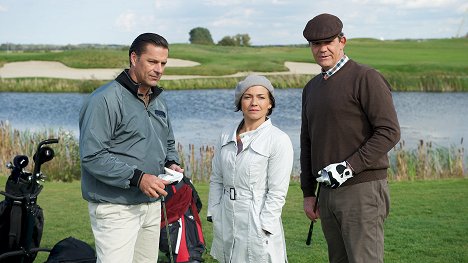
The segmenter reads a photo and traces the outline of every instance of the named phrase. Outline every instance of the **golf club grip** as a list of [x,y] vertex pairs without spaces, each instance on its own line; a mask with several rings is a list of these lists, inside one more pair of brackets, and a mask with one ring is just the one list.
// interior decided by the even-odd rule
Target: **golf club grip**
[[311,221],[308,234],[306,242],[306,245],[310,245],[312,240],[312,235],[313,231],[314,221]]
[[[311,245],[312,239],[312,235],[313,231],[314,221],[312,220],[310,225],[308,234],[306,242],[306,245]],[[317,211],[318,201],[320,190],[320,184],[318,184],[316,197],[314,207],[313,209],[314,213]]]

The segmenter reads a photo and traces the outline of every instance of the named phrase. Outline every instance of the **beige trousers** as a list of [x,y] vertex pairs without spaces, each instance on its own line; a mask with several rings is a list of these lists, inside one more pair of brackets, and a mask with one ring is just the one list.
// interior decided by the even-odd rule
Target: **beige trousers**
[[128,263],[132,262],[137,263],[156,263],[158,258],[161,215],[161,203],[159,201],[151,203],[147,203],[136,205],[125,205],[102,203],[88,203],[89,212],[92,229],[94,235],[97,255],[97,263]]

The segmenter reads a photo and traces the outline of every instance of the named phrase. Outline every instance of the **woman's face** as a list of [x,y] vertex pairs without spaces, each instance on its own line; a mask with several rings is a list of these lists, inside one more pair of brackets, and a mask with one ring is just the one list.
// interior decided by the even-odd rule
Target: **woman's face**
[[265,120],[269,110],[272,106],[270,98],[268,89],[262,86],[252,86],[245,91],[241,98],[241,109],[243,113],[245,122],[254,122],[260,120],[260,119]]

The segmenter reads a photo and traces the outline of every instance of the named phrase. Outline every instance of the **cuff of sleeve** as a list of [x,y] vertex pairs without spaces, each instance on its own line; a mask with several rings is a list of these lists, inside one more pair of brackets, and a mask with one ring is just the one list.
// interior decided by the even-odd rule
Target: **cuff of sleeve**
[[310,187],[301,187],[302,193],[302,197],[313,197],[311,196],[315,197],[315,190],[317,187],[317,183],[315,183]]
[[351,165],[348,161],[345,161],[347,165],[352,171],[354,174],[355,171]]
[[173,164],[179,165],[180,164],[175,161],[171,160],[168,161],[166,161],[165,166],[166,167],[168,168]]
[[135,186],[139,187],[141,180],[144,174],[144,172],[138,169],[135,169],[132,178],[130,180],[130,184],[131,186]]

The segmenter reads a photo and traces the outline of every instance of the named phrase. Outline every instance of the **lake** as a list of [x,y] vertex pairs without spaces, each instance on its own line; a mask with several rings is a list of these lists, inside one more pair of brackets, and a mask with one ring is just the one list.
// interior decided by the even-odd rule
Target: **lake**
[[[402,136],[407,148],[416,148],[419,140],[430,141],[437,146],[446,147],[454,145],[460,145],[461,138],[467,139],[468,133],[468,93],[430,93],[408,92],[394,92],[393,97],[401,128]],[[197,147],[203,145],[215,145],[218,134],[225,124],[241,121],[241,112],[234,112],[233,104],[234,90],[187,90],[183,91],[167,91],[163,92],[168,103],[170,117],[173,123],[176,140],[187,149],[189,144],[193,144]],[[83,100],[88,94],[64,93],[0,93],[0,121],[8,120],[12,127],[22,130],[42,130],[51,128],[68,130],[77,136],[79,111]],[[272,122],[289,135],[293,143],[297,162],[299,154],[299,142],[301,114],[301,89],[275,89],[276,107],[271,116]],[[462,142],[465,147],[467,142]]]

